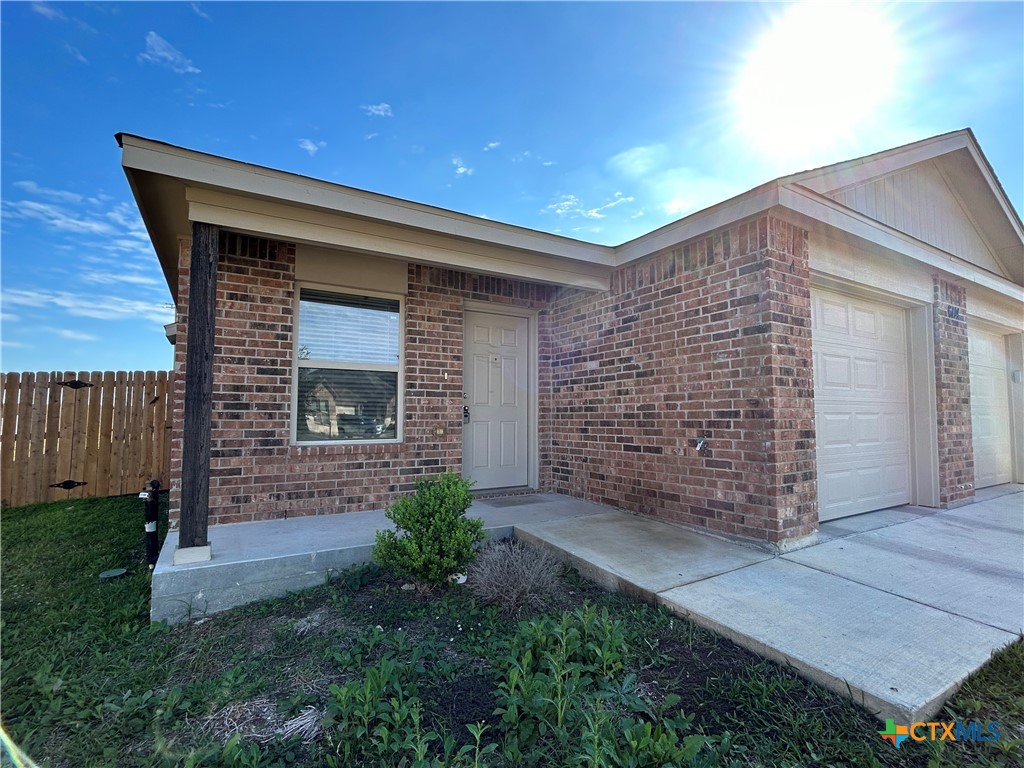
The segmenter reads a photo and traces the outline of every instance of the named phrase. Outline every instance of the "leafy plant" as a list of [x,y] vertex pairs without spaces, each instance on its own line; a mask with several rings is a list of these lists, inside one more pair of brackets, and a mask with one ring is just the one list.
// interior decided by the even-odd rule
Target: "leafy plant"
[[396,531],[378,531],[372,557],[380,564],[415,581],[424,591],[447,584],[452,576],[465,570],[476,554],[475,545],[483,539],[483,520],[475,518],[467,518],[465,514],[472,502],[470,483],[454,473],[448,472],[436,479],[422,479],[417,482],[415,494],[401,498],[385,514],[395,523]]
[[639,768],[660,768],[664,766],[718,765],[730,748],[727,743],[716,748],[716,739],[690,733],[692,718],[668,712],[679,704],[679,696],[667,695],[658,708],[635,692],[636,675],[622,675],[630,653],[624,623],[588,604],[557,619],[549,617],[522,623],[511,641],[496,694],[501,722],[506,734],[504,756],[515,764]]

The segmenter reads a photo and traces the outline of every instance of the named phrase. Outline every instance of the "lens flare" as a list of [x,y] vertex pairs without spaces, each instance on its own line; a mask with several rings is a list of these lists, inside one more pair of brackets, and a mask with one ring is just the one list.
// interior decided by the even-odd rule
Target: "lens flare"
[[802,2],[787,7],[755,43],[744,60],[732,97],[737,131],[758,151],[775,155],[780,159],[797,159],[845,144],[878,116],[894,95],[903,55],[895,24],[883,4],[828,2]]

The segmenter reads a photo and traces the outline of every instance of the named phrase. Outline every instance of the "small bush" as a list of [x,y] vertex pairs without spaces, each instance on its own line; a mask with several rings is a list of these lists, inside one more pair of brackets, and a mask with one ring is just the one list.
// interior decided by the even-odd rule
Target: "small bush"
[[542,610],[547,606],[554,591],[558,585],[561,564],[554,556],[544,550],[534,548],[516,540],[507,540],[498,542],[480,552],[469,571],[469,586],[473,594],[484,602],[498,606],[507,614],[515,614],[526,608]]
[[467,518],[465,514],[472,502],[469,482],[450,471],[436,479],[423,479],[417,482],[415,494],[401,498],[385,514],[395,523],[397,531],[378,531],[372,557],[383,566],[412,579],[426,589],[447,584],[451,576],[464,571],[476,554],[475,545],[483,539],[483,520],[476,518]]

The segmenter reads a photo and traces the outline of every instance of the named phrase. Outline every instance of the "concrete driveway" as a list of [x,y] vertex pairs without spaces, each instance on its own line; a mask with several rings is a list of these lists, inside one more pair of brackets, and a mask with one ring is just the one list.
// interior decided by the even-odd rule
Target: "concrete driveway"
[[558,550],[597,582],[656,600],[766,657],[791,665],[805,676],[856,700],[880,718],[911,722],[932,717],[968,674],[982,666],[994,651],[1013,642],[1024,630],[1024,493],[1017,492],[947,511],[902,507],[824,524],[815,544],[783,555],[773,555],[667,524],[615,511],[568,519],[516,524],[516,535]]

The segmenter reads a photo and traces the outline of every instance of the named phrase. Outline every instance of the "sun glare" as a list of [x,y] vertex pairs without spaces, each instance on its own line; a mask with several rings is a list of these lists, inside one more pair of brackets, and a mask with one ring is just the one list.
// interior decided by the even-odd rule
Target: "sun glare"
[[826,149],[837,148],[856,138],[857,132],[874,119],[892,97],[903,56],[894,24],[883,5],[870,3],[822,2],[802,2],[786,7],[745,56],[732,99],[737,129],[753,149],[792,162],[802,158],[809,161]]

